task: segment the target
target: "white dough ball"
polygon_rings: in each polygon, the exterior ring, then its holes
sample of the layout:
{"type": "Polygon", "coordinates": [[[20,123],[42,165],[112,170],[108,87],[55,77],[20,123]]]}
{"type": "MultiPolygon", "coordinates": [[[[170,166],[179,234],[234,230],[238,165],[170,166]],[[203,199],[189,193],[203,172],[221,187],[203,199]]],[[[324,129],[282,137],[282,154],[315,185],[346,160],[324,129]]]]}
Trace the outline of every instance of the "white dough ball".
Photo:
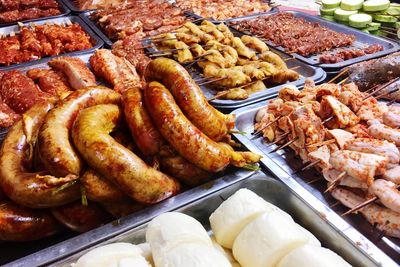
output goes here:
{"type": "Polygon", "coordinates": [[[324,248],[307,244],[297,248],[293,250],[284,257],[282,259],[276,267],[352,267],[345,260],[331,250],[324,248]]]}
{"type": "Polygon", "coordinates": [[[273,267],[287,254],[292,250],[308,242],[309,238],[298,226],[291,218],[278,211],[274,211],[272,212],[263,214],[245,227],[236,238],[233,248],[233,254],[235,258],[242,266],[249,267],[273,267]]]}
{"type": "Polygon", "coordinates": [[[234,241],[237,236],[246,225],[265,212],[279,211],[289,217],[291,216],[274,205],[269,203],[250,190],[246,189],[240,189],[226,200],[213,212],[209,218],[212,230],[219,244],[226,248],[232,248],[234,241]]]}

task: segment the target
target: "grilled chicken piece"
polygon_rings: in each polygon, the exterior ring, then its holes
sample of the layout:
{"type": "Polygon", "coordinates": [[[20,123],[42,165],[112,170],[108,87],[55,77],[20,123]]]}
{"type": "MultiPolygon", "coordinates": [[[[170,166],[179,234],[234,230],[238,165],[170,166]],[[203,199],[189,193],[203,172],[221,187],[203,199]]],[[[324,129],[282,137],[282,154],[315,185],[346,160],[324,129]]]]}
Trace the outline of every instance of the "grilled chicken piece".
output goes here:
{"type": "Polygon", "coordinates": [[[383,178],[396,184],[400,184],[400,165],[398,165],[392,168],[387,169],[386,172],[382,175],[382,179],[383,178]]]}
{"type": "Polygon", "coordinates": [[[93,55],[90,59],[90,63],[96,75],[102,78],[109,83],[114,87],[116,91],[120,92],[125,91],[124,85],[129,84],[130,86],[135,84],[139,87],[141,87],[141,80],[135,69],[133,65],[125,59],[114,55],[110,50],[102,49],[98,49],[93,55]]]}
{"type": "Polygon", "coordinates": [[[66,77],[63,73],[48,69],[32,69],[27,72],[27,76],[38,83],[41,90],[59,98],[63,98],[67,96],[71,90],[66,77]]]}
{"type": "Polygon", "coordinates": [[[383,156],[388,157],[389,163],[398,164],[400,160],[400,153],[398,149],[394,144],[389,142],[385,140],[381,140],[369,138],[358,138],[347,141],[343,149],[348,150],[361,152],[374,154],[383,156]]]}
{"type": "MultiPolygon", "coordinates": [[[[323,119],[327,118],[331,115],[334,115],[337,124],[339,128],[343,128],[353,126],[359,123],[360,119],[346,106],[339,101],[332,95],[328,95],[323,97],[321,104],[321,110],[320,114],[323,119]]],[[[331,126],[329,121],[327,126],[331,126]]]]}
{"type": "Polygon", "coordinates": [[[394,105],[393,105],[388,108],[388,111],[383,114],[382,119],[383,123],[388,126],[395,128],[399,128],[400,126],[400,106],[394,105]]]}
{"type": "Polygon", "coordinates": [[[385,157],[373,154],[364,153],[356,151],[342,150],[332,152],[329,162],[331,166],[341,172],[345,171],[346,173],[354,178],[367,182],[368,185],[371,185],[373,181],[375,176],[382,174],[385,172],[388,161],[389,160],[385,157]]]}
{"type": "Polygon", "coordinates": [[[180,50],[175,51],[178,52],[174,56],[178,62],[184,62],[193,60],[193,56],[189,49],[189,46],[183,42],[182,41],[178,41],[176,42],[175,43],[175,48],[180,50]]]}
{"type": "Polygon", "coordinates": [[[400,146],[400,130],[391,128],[391,127],[381,124],[373,124],[368,128],[369,134],[373,137],[377,139],[386,140],[390,142],[392,142],[396,144],[396,146],[400,146]]]}
{"type": "Polygon", "coordinates": [[[262,53],[269,50],[268,46],[258,38],[246,35],[243,35],[241,38],[242,41],[246,46],[251,48],[255,50],[260,53],[262,53]]]}
{"type": "Polygon", "coordinates": [[[322,168],[323,169],[329,167],[329,160],[331,152],[327,145],[323,145],[316,150],[311,152],[308,154],[308,158],[310,162],[313,162],[318,160],[319,162],[318,166],[322,168]]]}
{"type": "Polygon", "coordinates": [[[373,182],[373,183],[369,188],[369,193],[378,197],[381,203],[388,208],[396,212],[400,213],[400,193],[398,189],[396,187],[398,186],[394,183],[383,179],[378,179],[373,182]]]}
{"type": "MultiPolygon", "coordinates": [[[[341,179],[340,178],[339,185],[353,188],[357,188],[365,190],[369,188],[366,182],[358,179],[356,179],[348,175],[344,175],[341,179]]],[[[337,178],[341,173],[341,172],[331,167],[330,167],[323,169],[323,175],[325,179],[326,180],[330,183],[336,180],[337,178]]]]}
{"type": "Polygon", "coordinates": [[[233,48],[235,48],[238,54],[239,55],[249,59],[252,59],[256,57],[256,53],[245,46],[245,45],[240,38],[236,37],[235,36],[232,40],[232,44],[233,48]]]}
{"type": "Polygon", "coordinates": [[[90,86],[96,86],[96,80],[94,75],[86,65],[83,61],[77,58],[67,57],[59,57],[49,61],[48,64],[55,70],[59,71],[63,73],[67,76],[70,85],[71,85],[72,89],[76,90],[84,88],[90,86]]]}
{"type": "Polygon", "coordinates": [[[353,139],[354,139],[354,135],[351,133],[347,131],[340,129],[331,129],[333,130],[328,130],[328,132],[335,140],[338,145],[339,145],[340,149],[344,149],[345,144],[349,141],[353,139]]]}
{"type": "MultiPolygon", "coordinates": [[[[370,224],[376,225],[379,230],[390,236],[400,238],[400,214],[394,211],[373,203],[362,208],[358,211],[365,217],[370,224]]],[[[332,192],[332,196],[339,201],[344,205],[349,208],[353,208],[367,200],[366,198],[359,196],[352,192],[348,190],[341,188],[335,188],[332,192]]]]}

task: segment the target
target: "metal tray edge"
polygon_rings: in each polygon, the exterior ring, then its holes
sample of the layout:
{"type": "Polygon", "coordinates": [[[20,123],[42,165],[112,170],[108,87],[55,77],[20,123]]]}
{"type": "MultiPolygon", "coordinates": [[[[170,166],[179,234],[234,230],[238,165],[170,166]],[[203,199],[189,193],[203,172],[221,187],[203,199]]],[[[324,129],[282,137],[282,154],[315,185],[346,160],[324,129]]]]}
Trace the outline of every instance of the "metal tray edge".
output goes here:
{"type": "MultiPolygon", "coordinates": [[[[274,176],[280,180],[295,192],[302,199],[316,210],[323,216],[325,217],[326,221],[331,223],[349,239],[354,245],[358,247],[379,266],[398,266],[398,264],[382,251],[378,247],[342,218],[328,206],[323,203],[291,177],[284,169],[273,161],[259,149],[248,139],[242,135],[238,134],[233,134],[235,138],[253,153],[257,153],[264,156],[261,160],[262,165],[270,171],[274,176]]],[[[258,103],[253,105],[238,109],[230,113],[237,116],[237,117],[251,109],[260,108],[266,105],[263,103],[258,103]]]]}

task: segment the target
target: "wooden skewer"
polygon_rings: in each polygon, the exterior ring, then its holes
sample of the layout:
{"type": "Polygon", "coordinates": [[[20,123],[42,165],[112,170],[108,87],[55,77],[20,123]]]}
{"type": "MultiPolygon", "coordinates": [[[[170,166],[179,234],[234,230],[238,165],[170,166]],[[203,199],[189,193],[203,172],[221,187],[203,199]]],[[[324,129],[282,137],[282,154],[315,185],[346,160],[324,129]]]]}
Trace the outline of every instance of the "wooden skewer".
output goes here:
{"type": "Polygon", "coordinates": [[[322,124],[324,124],[328,122],[334,118],[334,115],[331,116],[327,118],[322,121],[322,124]]]}
{"type": "Polygon", "coordinates": [[[308,182],[306,183],[308,184],[312,184],[319,181],[324,180],[321,178],[317,178],[312,180],[308,182]]]}
{"type": "Polygon", "coordinates": [[[320,163],[320,160],[316,160],[316,161],[311,162],[306,165],[303,167],[294,172],[294,174],[304,171],[311,168],[320,163]]]}
{"type": "Polygon", "coordinates": [[[339,73],[334,77],[330,80],[329,79],[328,83],[333,83],[334,81],[348,72],[348,69],[347,68],[345,69],[339,73]]]}
{"type": "Polygon", "coordinates": [[[333,208],[339,205],[340,204],[342,203],[338,201],[337,200],[334,204],[330,205],[330,208],[333,208]]]}
{"type": "Polygon", "coordinates": [[[396,92],[400,90],[400,86],[399,88],[392,89],[391,91],[382,93],[374,98],[379,99],[387,95],[389,95],[396,92]]]}
{"type": "Polygon", "coordinates": [[[228,94],[229,92],[229,90],[224,91],[226,92],[222,92],[218,94],[217,94],[209,99],[207,101],[209,102],[217,99],[228,94]]]}
{"type": "MultiPolygon", "coordinates": [[[[349,214],[353,213],[359,210],[364,207],[365,207],[374,202],[378,200],[379,198],[375,196],[375,197],[372,198],[367,200],[368,201],[363,202],[349,210],[341,215],[341,216],[345,216],[349,214]]],[[[397,187],[398,191],[400,189],[400,185],[398,186],[397,187]]]]}
{"type": "Polygon", "coordinates": [[[294,138],[294,139],[288,142],[281,146],[276,148],[268,153],[269,154],[273,153],[281,149],[283,149],[288,146],[290,145],[296,141],[297,141],[298,138],[294,138]]]}
{"type": "Polygon", "coordinates": [[[390,85],[398,81],[399,79],[400,81],[400,77],[396,77],[398,78],[393,79],[390,81],[382,85],[375,90],[373,91],[363,98],[363,100],[365,100],[372,96],[376,93],[384,89],[390,85]]]}
{"type": "Polygon", "coordinates": [[[343,84],[350,78],[348,77],[344,79],[338,83],[338,85],[342,85],[343,84]]]}
{"type": "MultiPolygon", "coordinates": [[[[166,53],[173,52],[187,49],[191,49],[195,47],[197,45],[192,45],[194,46],[189,46],[185,48],[176,48],[172,49],[160,50],[152,52],[148,52],[151,54],[163,53],[168,52],[166,53]]],[[[208,47],[212,45],[204,45],[202,46],[203,48],[208,47]]]]}
{"type": "MultiPolygon", "coordinates": [[[[275,140],[266,146],[269,147],[273,145],[278,143],[286,138],[289,134],[289,132],[285,133],[281,135],[275,140]]],[[[253,140],[255,137],[252,137],[253,140]]]]}
{"type": "Polygon", "coordinates": [[[336,179],[332,181],[330,186],[323,192],[326,193],[330,191],[335,187],[336,187],[337,184],[340,180],[341,179],[346,175],[346,172],[345,171],[341,173],[336,177],[336,179]]]}
{"type": "Polygon", "coordinates": [[[281,118],[284,116],[280,115],[273,120],[268,123],[260,129],[255,132],[252,133],[252,135],[256,136],[258,135],[265,129],[271,125],[276,122],[281,118]]]}
{"type": "Polygon", "coordinates": [[[200,86],[212,83],[218,81],[223,80],[227,78],[227,76],[224,76],[222,77],[210,80],[200,83],[197,84],[200,86]]]}
{"type": "Polygon", "coordinates": [[[397,103],[397,101],[398,100],[394,99],[390,101],[385,105],[389,106],[395,104],[393,103],[397,103]]]}

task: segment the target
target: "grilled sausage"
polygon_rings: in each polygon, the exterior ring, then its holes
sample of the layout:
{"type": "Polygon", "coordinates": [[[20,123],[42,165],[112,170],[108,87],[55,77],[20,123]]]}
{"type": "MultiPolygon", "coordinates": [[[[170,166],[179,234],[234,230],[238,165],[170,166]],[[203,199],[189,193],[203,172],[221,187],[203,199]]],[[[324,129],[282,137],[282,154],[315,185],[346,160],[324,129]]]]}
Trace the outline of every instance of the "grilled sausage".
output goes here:
{"type": "Polygon", "coordinates": [[[199,129],[214,141],[219,141],[225,138],[231,128],[233,128],[235,119],[233,115],[224,115],[210,105],[199,87],[192,79],[186,69],[173,60],[165,58],[157,58],[148,65],[145,72],[145,77],[148,82],[154,81],[158,81],[165,85],[171,92],[179,106],[190,121],[199,129]]]}
{"type": "Polygon", "coordinates": [[[142,98],[142,93],[138,87],[127,90],[123,95],[123,104],[125,116],[127,122],[131,132],[132,136],[143,155],[148,156],[153,156],[159,153],[160,149],[164,142],[162,136],[154,126],[148,113],[144,106],[142,98]]]}
{"type": "Polygon", "coordinates": [[[141,210],[146,207],[145,205],[135,202],[131,199],[127,199],[125,200],[110,202],[104,202],[100,203],[103,208],[115,218],[120,218],[141,210]]]}
{"type": "Polygon", "coordinates": [[[41,239],[53,235],[62,229],[61,225],[58,223],[48,210],[41,210],[24,207],[10,201],[0,202],[0,240],[9,241],[29,241],[41,239]]]}
{"type": "Polygon", "coordinates": [[[101,202],[118,201],[127,199],[128,197],[111,182],[101,176],[93,170],[89,169],[84,173],[80,179],[80,181],[85,190],[87,198],[92,201],[101,202]]]}
{"type": "Polygon", "coordinates": [[[80,158],[70,143],[69,132],[78,113],[83,109],[94,105],[111,103],[116,104],[120,103],[120,95],[114,91],[101,86],[97,86],[75,91],[65,99],[65,101],[49,112],[41,129],[39,135],[39,151],[42,162],[48,171],[52,174],[58,176],[64,176],[70,174],[79,175],[82,169],[83,164],[80,158]]]}
{"type": "Polygon", "coordinates": [[[52,211],[53,216],[63,225],[68,228],[76,232],[82,233],[98,227],[112,220],[111,216],[96,204],[93,202],[89,202],[87,206],[82,205],[81,201],[75,201],[77,202],[70,203],[61,207],[53,208],[52,211]]]}
{"type": "Polygon", "coordinates": [[[80,192],[79,185],[73,182],[79,177],[71,174],[62,178],[57,178],[42,172],[30,172],[27,166],[32,166],[32,157],[38,131],[47,113],[53,106],[51,103],[38,103],[25,113],[22,120],[18,121],[11,129],[3,142],[0,155],[0,185],[6,195],[12,200],[17,203],[28,207],[37,208],[42,208],[59,206],[75,200],[80,197],[80,192]]]}
{"type": "Polygon", "coordinates": [[[204,134],[185,117],[179,108],[170,92],[161,84],[157,82],[151,82],[145,92],[145,100],[147,106],[152,107],[149,111],[156,125],[166,140],[184,157],[189,161],[203,169],[212,172],[217,172],[223,170],[230,162],[230,154],[226,147],[220,145],[212,140],[204,134]]]}
{"type": "Polygon", "coordinates": [[[157,203],[175,194],[179,191],[179,184],[172,178],[150,167],[132,152],[115,141],[109,134],[116,126],[121,119],[123,114],[117,105],[98,105],[83,110],[75,121],[72,131],[72,138],[76,147],[82,156],[93,169],[117,185],[123,191],[135,200],[144,203],[157,203]]]}

